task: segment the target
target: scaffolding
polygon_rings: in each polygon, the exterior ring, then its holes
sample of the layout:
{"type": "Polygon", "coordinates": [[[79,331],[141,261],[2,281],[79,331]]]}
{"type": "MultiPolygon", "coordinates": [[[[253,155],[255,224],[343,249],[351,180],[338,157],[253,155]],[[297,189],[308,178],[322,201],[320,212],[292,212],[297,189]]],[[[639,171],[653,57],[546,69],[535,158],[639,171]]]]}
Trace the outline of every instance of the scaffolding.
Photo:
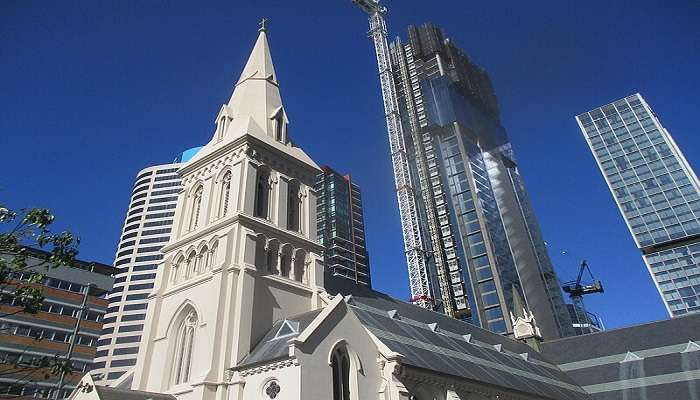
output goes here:
{"type": "Polygon", "coordinates": [[[400,119],[398,102],[387,37],[387,31],[384,16],[387,11],[385,7],[379,4],[379,0],[353,0],[353,2],[369,15],[370,36],[373,41],[375,47],[389,139],[392,162],[403,235],[405,253],[407,262],[412,301],[416,304],[423,307],[433,309],[434,305],[433,293],[431,289],[427,265],[427,257],[420,229],[415,193],[411,183],[409,165],[407,157],[402,124],[400,119]]]}

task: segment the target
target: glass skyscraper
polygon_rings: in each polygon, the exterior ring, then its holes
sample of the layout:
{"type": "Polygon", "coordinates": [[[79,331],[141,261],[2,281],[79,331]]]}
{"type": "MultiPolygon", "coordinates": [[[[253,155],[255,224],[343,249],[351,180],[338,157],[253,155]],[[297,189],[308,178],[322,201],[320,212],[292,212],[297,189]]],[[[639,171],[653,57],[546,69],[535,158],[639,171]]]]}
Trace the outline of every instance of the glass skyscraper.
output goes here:
{"type": "Polygon", "coordinates": [[[317,193],[317,230],[319,239],[324,246],[324,263],[326,272],[331,275],[338,276],[351,280],[360,285],[371,287],[371,281],[368,254],[366,248],[364,220],[360,187],[352,181],[350,175],[343,175],[326,166],[322,166],[323,172],[317,175],[315,186],[317,193]]]}
{"type": "Polygon", "coordinates": [[[700,185],[698,179],[669,133],[663,126],[646,101],[638,93],[579,115],[576,118],[622,214],[664,301],[670,316],[676,316],[700,310],[700,185]]]}
{"type": "Polygon", "coordinates": [[[558,283],[505,130],[501,124],[498,103],[488,74],[474,63],[434,25],[410,26],[408,44],[398,39],[390,45],[401,119],[405,134],[404,140],[411,170],[411,182],[418,204],[422,235],[428,256],[431,291],[438,311],[441,305],[457,318],[466,320],[495,332],[507,334],[513,330],[510,314],[522,315],[521,304],[534,314],[543,336],[548,339],[574,334],[558,283]]]}

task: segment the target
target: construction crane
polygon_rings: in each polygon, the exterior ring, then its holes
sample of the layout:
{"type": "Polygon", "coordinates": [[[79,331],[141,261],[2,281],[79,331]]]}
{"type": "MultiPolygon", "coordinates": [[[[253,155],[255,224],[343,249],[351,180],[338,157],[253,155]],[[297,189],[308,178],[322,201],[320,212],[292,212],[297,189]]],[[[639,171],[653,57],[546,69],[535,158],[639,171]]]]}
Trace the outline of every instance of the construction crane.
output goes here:
{"type": "Polygon", "coordinates": [[[582,260],[577,279],[574,281],[568,282],[562,285],[562,289],[570,296],[579,323],[582,324],[589,320],[583,301],[583,296],[596,293],[603,293],[604,291],[602,284],[599,280],[595,280],[589,267],[586,260],[582,260]],[[592,282],[586,284],[582,283],[583,274],[586,268],[591,276],[592,282]]]}
{"type": "Polygon", "coordinates": [[[433,294],[430,282],[427,265],[428,254],[425,250],[418,219],[418,208],[416,203],[415,192],[411,184],[410,171],[406,151],[403,126],[399,114],[399,108],[387,36],[386,23],[384,17],[388,10],[377,0],[353,0],[353,3],[369,15],[370,36],[373,41],[375,48],[388,132],[393,169],[404,242],[404,248],[407,262],[412,301],[419,306],[430,309],[434,309],[433,294]]]}

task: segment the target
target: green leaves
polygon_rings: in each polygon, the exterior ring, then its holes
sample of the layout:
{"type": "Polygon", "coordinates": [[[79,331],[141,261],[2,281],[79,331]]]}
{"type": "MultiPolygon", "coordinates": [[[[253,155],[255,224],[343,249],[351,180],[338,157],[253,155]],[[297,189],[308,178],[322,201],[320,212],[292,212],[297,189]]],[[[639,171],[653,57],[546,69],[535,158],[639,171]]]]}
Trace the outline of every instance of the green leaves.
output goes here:
{"type": "Polygon", "coordinates": [[[41,308],[44,298],[41,292],[41,283],[45,278],[45,273],[49,270],[64,265],[70,266],[74,263],[78,252],[79,239],[69,232],[54,233],[49,229],[56,219],[48,209],[36,208],[25,210],[16,211],[0,206],[0,302],[22,308],[22,312],[35,313],[41,308]],[[45,252],[32,252],[27,248],[39,248],[45,252]]]}
{"type": "MultiPolygon", "coordinates": [[[[26,210],[15,211],[0,205],[0,304],[13,306],[18,308],[10,312],[0,313],[0,316],[24,313],[34,314],[41,310],[44,300],[41,283],[46,279],[46,271],[61,266],[72,266],[75,262],[78,251],[79,239],[69,232],[54,233],[49,229],[56,219],[48,209],[37,208],[26,210]],[[44,251],[32,251],[31,248],[37,248],[44,251]]],[[[52,357],[31,357],[29,362],[23,361],[27,356],[22,356],[22,365],[14,365],[21,371],[37,369],[44,369],[47,380],[51,375],[59,375],[64,372],[71,373],[72,369],[71,362],[56,355],[52,357]]]]}

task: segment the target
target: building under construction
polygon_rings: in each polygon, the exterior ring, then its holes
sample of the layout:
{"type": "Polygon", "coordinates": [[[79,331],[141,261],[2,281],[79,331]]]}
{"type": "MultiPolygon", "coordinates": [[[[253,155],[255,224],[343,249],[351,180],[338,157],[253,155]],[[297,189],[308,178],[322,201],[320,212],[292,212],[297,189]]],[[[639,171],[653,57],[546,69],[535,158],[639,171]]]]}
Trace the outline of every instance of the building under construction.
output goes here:
{"type": "MultiPolygon", "coordinates": [[[[397,39],[389,45],[393,89],[397,103],[405,157],[409,169],[410,185],[417,216],[428,293],[412,291],[414,301],[423,302],[453,317],[466,320],[495,332],[510,334],[513,329],[510,314],[521,315],[520,303],[534,314],[544,338],[551,338],[572,335],[572,325],[549,257],[506,133],[500,122],[498,103],[488,74],[474,63],[434,25],[409,26],[408,43],[397,39]]],[[[409,256],[409,274],[413,267],[409,256]]],[[[392,144],[392,157],[397,157],[392,144]]]]}

